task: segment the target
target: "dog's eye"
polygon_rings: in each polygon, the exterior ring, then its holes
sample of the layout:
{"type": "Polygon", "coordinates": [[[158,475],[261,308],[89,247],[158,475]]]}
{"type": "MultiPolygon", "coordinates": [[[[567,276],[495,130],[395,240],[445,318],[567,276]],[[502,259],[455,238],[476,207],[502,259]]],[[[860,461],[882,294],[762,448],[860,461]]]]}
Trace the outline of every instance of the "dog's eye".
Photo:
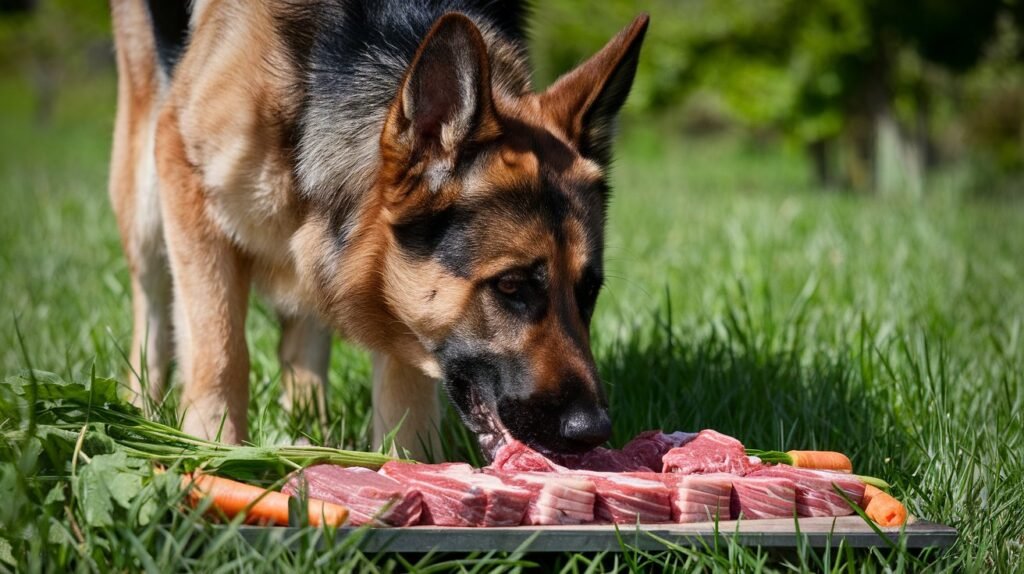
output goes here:
{"type": "Polygon", "coordinates": [[[505,311],[516,317],[541,317],[546,309],[545,287],[543,274],[524,268],[505,271],[492,277],[487,287],[491,294],[491,298],[505,311]]]}
{"type": "Polygon", "coordinates": [[[514,296],[519,293],[523,286],[525,280],[522,276],[514,274],[510,274],[499,277],[495,285],[496,289],[502,294],[508,296],[514,296]]]}

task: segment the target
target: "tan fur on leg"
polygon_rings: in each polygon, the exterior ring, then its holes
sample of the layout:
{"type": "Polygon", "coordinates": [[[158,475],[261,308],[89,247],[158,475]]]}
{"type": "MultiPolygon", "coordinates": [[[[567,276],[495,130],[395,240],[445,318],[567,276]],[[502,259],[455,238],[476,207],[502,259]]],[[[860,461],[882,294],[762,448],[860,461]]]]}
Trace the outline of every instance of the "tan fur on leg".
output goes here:
{"type": "MultiPolygon", "coordinates": [[[[141,397],[142,392],[146,391],[151,399],[158,402],[163,399],[166,388],[169,361],[173,351],[171,325],[171,278],[168,270],[164,267],[145,276],[132,278],[133,317],[134,321],[132,343],[129,359],[131,367],[134,372],[130,378],[132,389],[141,397]],[[142,379],[146,380],[146,388],[142,389],[142,379]]],[[[166,256],[154,258],[154,262],[162,266],[166,266],[166,256]]]]}
{"type": "Polygon", "coordinates": [[[182,340],[179,345],[184,383],[182,398],[185,431],[207,438],[219,437],[226,442],[238,443],[247,438],[248,375],[249,359],[245,336],[245,321],[250,283],[250,262],[208,218],[206,206],[207,197],[199,176],[187,160],[173,107],[161,115],[157,133],[159,154],[157,160],[168,250],[174,282],[174,294],[182,340]]]}
{"type": "Polygon", "coordinates": [[[428,455],[437,460],[443,459],[438,432],[440,420],[440,409],[437,391],[437,382],[423,373],[420,369],[407,365],[389,355],[373,353],[373,426],[374,446],[379,449],[385,435],[397,426],[401,420],[401,425],[395,437],[395,446],[408,450],[411,456],[419,460],[427,460],[428,455]]]}
{"type": "Polygon", "coordinates": [[[131,374],[127,377],[140,403],[142,388],[140,377],[146,377],[149,395],[156,400],[162,398],[171,350],[171,281],[164,244],[154,159],[154,129],[159,80],[155,63],[154,46],[144,5],[140,2],[120,2],[113,5],[118,74],[118,104],[110,171],[109,192],[117,219],[123,247],[131,274],[133,313],[133,333],[129,356],[131,374]]]}

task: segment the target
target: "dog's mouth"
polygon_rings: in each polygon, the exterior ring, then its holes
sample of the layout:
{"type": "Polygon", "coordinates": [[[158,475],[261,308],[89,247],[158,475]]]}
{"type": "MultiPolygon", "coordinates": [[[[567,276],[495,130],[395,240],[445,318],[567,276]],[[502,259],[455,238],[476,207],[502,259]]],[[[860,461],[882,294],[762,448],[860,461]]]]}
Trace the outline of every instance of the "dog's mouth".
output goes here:
{"type": "Polygon", "coordinates": [[[502,422],[495,407],[484,397],[476,385],[465,379],[457,378],[450,381],[446,385],[450,400],[456,408],[465,425],[477,436],[480,449],[489,462],[503,446],[512,440],[511,432],[502,422]]]}
{"type": "Polygon", "coordinates": [[[482,452],[489,461],[493,460],[498,450],[513,439],[509,430],[501,421],[495,409],[484,400],[477,391],[470,386],[469,397],[469,411],[467,415],[476,434],[482,452]]]}

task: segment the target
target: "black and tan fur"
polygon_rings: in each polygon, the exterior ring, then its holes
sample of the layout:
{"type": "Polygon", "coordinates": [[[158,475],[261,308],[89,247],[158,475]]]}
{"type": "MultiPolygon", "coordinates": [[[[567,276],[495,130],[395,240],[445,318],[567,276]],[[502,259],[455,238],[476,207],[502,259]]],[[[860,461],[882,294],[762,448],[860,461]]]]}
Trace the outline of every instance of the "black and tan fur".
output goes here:
{"type": "Polygon", "coordinates": [[[160,393],[174,346],[183,382],[184,428],[207,436],[222,430],[225,440],[245,440],[249,361],[244,329],[250,285],[267,298],[282,317],[281,351],[287,404],[322,402],[332,331],[373,352],[374,442],[405,417],[397,442],[417,454],[436,447],[437,380],[486,447],[510,435],[553,450],[580,450],[608,439],[606,404],[589,346],[589,319],[602,281],[603,232],[609,189],[606,179],[614,121],[632,82],[647,19],[641,16],[597,54],[540,94],[531,90],[522,33],[524,11],[520,3],[479,0],[196,1],[187,13],[155,0],[113,0],[120,82],[110,189],[132,275],[134,310],[133,367],[148,370],[152,393],[160,393]]]}

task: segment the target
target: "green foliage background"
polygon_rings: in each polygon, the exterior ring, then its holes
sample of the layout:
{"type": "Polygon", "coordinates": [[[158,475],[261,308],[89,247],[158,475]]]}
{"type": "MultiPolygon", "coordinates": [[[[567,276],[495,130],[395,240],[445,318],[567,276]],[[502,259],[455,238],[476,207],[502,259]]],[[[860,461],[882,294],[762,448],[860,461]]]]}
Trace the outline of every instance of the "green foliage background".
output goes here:
{"type": "MultiPolygon", "coordinates": [[[[825,186],[843,189],[887,191],[895,168],[896,183],[919,195],[925,175],[952,165],[968,167],[967,189],[985,193],[1017,193],[1024,182],[1024,41],[1024,3],[1020,0],[908,0],[900,2],[877,0],[616,0],[596,3],[583,0],[548,0],[532,3],[531,52],[539,85],[545,85],[598,49],[614,33],[642,11],[651,13],[652,22],[638,76],[627,110],[633,116],[677,127],[690,134],[729,128],[760,143],[806,150],[814,163],[809,175],[825,186]],[[891,121],[896,144],[886,144],[883,123],[891,121]]],[[[99,0],[17,0],[0,13],[0,70],[29,77],[36,93],[36,113],[42,122],[52,115],[53,101],[62,84],[112,66],[107,5],[99,0]],[[9,10],[21,4],[31,10],[9,10]]]]}
{"type": "Polygon", "coordinates": [[[1024,112],[1013,104],[1021,102],[1022,46],[1020,36],[1024,6],[1016,0],[984,0],[970,3],[953,0],[909,0],[901,3],[876,0],[762,0],[653,0],[645,2],[588,2],[575,0],[538,3],[533,48],[534,58],[542,85],[601,46],[609,34],[642,10],[650,12],[652,23],[629,109],[636,115],[683,118],[709,114],[757,139],[800,148],[828,144],[827,166],[839,176],[827,178],[843,187],[878,188],[883,174],[869,173],[886,160],[877,156],[875,123],[880,116],[892,117],[905,141],[916,146],[925,171],[966,160],[989,177],[974,181],[976,191],[1017,191],[1019,171],[1024,165],[1024,112]]]}

